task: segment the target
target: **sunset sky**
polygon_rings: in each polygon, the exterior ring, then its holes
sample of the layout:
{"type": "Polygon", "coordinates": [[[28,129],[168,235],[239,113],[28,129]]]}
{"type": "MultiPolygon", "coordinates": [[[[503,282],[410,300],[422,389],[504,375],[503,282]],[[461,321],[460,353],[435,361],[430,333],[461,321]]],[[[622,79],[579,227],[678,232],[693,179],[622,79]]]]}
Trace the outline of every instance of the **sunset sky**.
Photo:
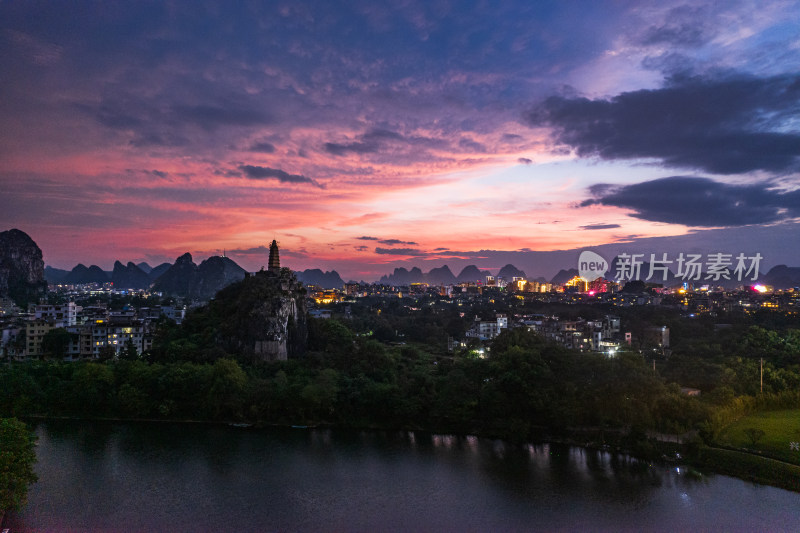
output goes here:
{"type": "Polygon", "coordinates": [[[284,267],[337,269],[343,278],[373,280],[397,266],[430,268],[447,264],[457,273],[467,263],[496,270],[510,261],[530,274],[550,276],[586,246],[598,250],[761,252],[767,265],[800,263],[800,2],[523,1],[515,2],[317,2],[0,2],[0,231],[18,227],[40,244],[47,265],[69,269],[79,262],[109,269],[115,259],[158,264],[190,251],[197,261],[223,252],[251,271],[266,265],[269,241],[279,240],[284,267]],[[536,252],[573,250],[560,255],[536,252]]]}

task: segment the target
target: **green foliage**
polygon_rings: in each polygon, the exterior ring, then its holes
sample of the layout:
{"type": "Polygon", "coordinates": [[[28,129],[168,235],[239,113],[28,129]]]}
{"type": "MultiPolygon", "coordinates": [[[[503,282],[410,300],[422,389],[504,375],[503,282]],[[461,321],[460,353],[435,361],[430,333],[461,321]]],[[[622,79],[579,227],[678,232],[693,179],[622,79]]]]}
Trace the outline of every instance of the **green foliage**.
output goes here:
{"type": "Polygon", "coordinates": [[[800,442],[800,408],[771,411],[760,411],[744,416],[728,425],[719,433],[718,443],[735,448],[749,448],[785,461],[800,464],[800,451],[790,449],[790,442],[800,442]]]}
{"type": "MultiPolygon", "coordinates": [[[[794,337],[785,331],[774,337],[757,328],[715,331],[710,322],[683,321],[669,312],[644,309],[625,319],[640,329],[655,321],[697,338],[679,338],[670,359],[657,361],[660,374],[653,371],[651,360],[635,352],[622,352],[614,358],[568,350],[522,328],[504,331],[493,343],[485,359],[444,352],[442,335],[469,322],[470,312],[435,309],[422,301],[411,304],[398,299],[355,309],[350,320],[309,320],[309,354],[279,362],[256,364],[231,357],[213,343],[219,313],[236,312],[224,302],[198,313],[184,329],[163,320],[152,351],[144,360],[124,349],[121,357],[104,362],[8,364],[0,367],[0,410],[15,415],[101,416],[204,420],[247,420],[255,423],[300,424],[319,423],[361,427],[410,428],[473,433],[523,441],[582,428],[622,435],[629,448],[645,455],[659,452],[646,437],[648,431],[679,436],[696,429],[706,444],[728,439],[726,426],[758,410],[800,406],[800,371],[794,365],[782,366],[782,351],[764,363],[764,394],[758,388],[759,358],[740,353],[758,341],[779,348],[794,337]],[[704,392],[699,398],[683,395],[678,384],[699,386],[704,392]],[[395,346],[380,342],[379,327],[395,346]]],[[[758,441],[759,449],[771,451],[772,433],[764,428],[766,435],[758,441]]]]}
{"type": "Polygon", "coordinates": [[[0,510],[17,510],[24,506],[27,500],[28,485],[36,481],[37,477],[33,469],[36,459],[34,447],[35,437],[31,434],[26,425],[15,418],[1,418],[0,423],[0,510]]]}
{"type": "Polygon", "coordinates": [[[55,328],[46,332],[42,339],[42,349],[45,356],[57,358],[62,358],[66,356],[69,345],[72,339],[78,335],[69,333],[65,328],[55,328]]]}
{"type": "Polygon", "coordinates": [[[764,437],[765,433],[763,430],[756,428],[747,428],[742,431],[747,437],[753,447],[757,445],[758,441],[764,437]]]}

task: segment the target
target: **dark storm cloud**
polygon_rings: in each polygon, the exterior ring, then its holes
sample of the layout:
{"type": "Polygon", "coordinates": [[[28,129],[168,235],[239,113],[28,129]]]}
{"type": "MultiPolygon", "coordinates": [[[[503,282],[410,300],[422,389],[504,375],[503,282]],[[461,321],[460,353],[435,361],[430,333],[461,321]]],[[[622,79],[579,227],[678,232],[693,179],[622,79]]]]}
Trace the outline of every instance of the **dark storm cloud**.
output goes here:
{"type": "Polygon", "coordinates": [[[266,142],[259,142],[251,145],[247,150],[253,152],[266,153],[275,153],[275,147],[273,144],[266,142]]]}
{"type": "Polygon", "coordinates": [[[766,184],[736,185],[720,183],[708,178],[673,176],[636,184],[616,187],[603,184],[589,188],[595,198],[582,202],[579,206],[606,205],[631,209],[636,212],[630,216],[645,220],[702,227],[729,227],[772,223],[800,216],[800,190],[785,192],[770,189],[766,184]]]}
{"type": "Polygon", "coordinates": [[[694,47],[699,46],[713,37],[712,32],[708,26],[709,14],[705,7],[699,7],[685,5],[670,9],[669,14],[665,17],[666,21],[662,24],[648,26],[640,36],[639,43],[645,45],[665,45],[694,47]]]}
{"type": "Polygon", "coordinates": [[[169,135],[164,135],[152,132],[139,133],[133,140],[129,141],[130,146],[140,147],[149,147],[153,146],[160,147],[178,147],[188,145],[188,140],[184,137],[168,134],[169,135]]]}
{"type": "Polygon", "coordinates": [[[97,108],[92,108],[92,106],[84,104],[76,104],[75,107],[80,110],[91,114],[101,124],[110,128],[124,130],[137,128],[143,124],[142,119],[136,116],[127,113],[120,109],[116,109],[112,106],[105,104],[97,108]]]}
{"type": "MultiPolygon", "coordinates": [[[[418,136],[405,136],[390,130],[375,128],[358,136],[353,142],[343,143],[326,142],[323,146],[325,151],[336,156],[342,156],[351,153],[359,155],[377,153],[385,149],[388,145],[412,147],[418,148],[417,156],[427,148],[442,148],[447,146],[447,142],[440,139],[418,136]]],[[[465,139],[459,143],[463,149],[486,151],[485,147],[479,143],[465,139]]]]}
{"type": "Polygon", "coordinates": [[[417,242],[409,241],[405,241],[397,239],[381,239],[376,237],[368,236],[357,237],[357,240],[376,241],[380,243],[388,246],[403,245],[408,245],[410,246],[419,244],[417,242]]]}
{"type": "Polygon", "coordinates": [[[417,249],[407,248],[383,248],[377,247],[374,252],[378,254],[391,255],[405,255],[422,256],[427,253],[417,249]]]}
{"type": "Polygon", "coordinates": [[[340,156],[348,154],[346,153],[363,154],[375,153],[379,151],[385,142],[398,141],[404,140],[403,136],[398,133],[389,130],[381,129],[374,129],[358,136],[358,141],[347,143],[338,143],[328,142],[324,144],[324,150],[333,155],[340,156]]]}
{"type": "Polygon", "coordinates": [[[376,142],[388,140],[404,140],[403,136],[396,132],[384,129],[374,129],[366,133],[361,136],[362,141],[369,142],[376,142]]]}
{"type": "Polygon", "coordinates": [[[622,227],[618,224],[594,224],[588,225],[580,226],[580,229],[587,230],[595,230],[612,229],[622,227]]]}
{"type": "Polygon", "coordinates": [[[378,144],[376,143],[356,142],[344,144],[328,142],[324,144],[324,149],[329,153],[337,156],[346,155],[347,153],[364,154],[377,152],[379,148],[378,144]]]}
{"type": "Polygon", "coordinates": [[[276,179],[283,183],[308,183],[320,188],[325,188],[323,185],[308,177],[294,174],[290,174],[282,170],[265,167],[250,165],[241,165],[238,167],[249,179],[276,179]]]}
{"type": "Polygon", "coordinates": [[[622,93],[608,100],[553,96],[525,115],[530,125],[552,127],[557,142],[575,149],[580,156],[597,156],[607,160],[646,158],[659,158],[665,166],[698,169],[719,174],[736,174],[759,170],[779,172],[797,169],[800,152],[800,137],[795,124],[800,116],[800,75],[789,75],[760,78],[739,76],[674,78],[663,88],[622,93]]]}
{"type": "Polygon", "coordinates": [[[473,152],[483,153],[487,152],[486,146],[481,143],[475,141],[471,139],[466,138],[462,138],[458,143],[459,147],[465,150],[473,152]]]}
{"type": "Polygon", "coordinates": [[[228,106],[202,105],[189,106],[177,105],[173,107],[173,112],[179,120],[195,123],[205,129],[214,129],[220,126],[255,126],[267,124],[271,121],[268,116],[257,109],[228,106]]]}
{"type": "MultiPolygon", "coordinates": [[[[258,246],[244,249],[237,249],[227,250],[227,254],[242,255],[269,255],[269,248],[263,245],[258,246]]],[[[281,254],[285,251],[281,250],[281,254]]]]}
{"type": "Polygon", "coordinates": [[[409,241],[404,241],[396,239],[385,239],[378,241],[382,244],[390,246],[399,245],[399,244],[412,246],[414,245],[418,245],[418,243],[417,242],[409,241]]]}

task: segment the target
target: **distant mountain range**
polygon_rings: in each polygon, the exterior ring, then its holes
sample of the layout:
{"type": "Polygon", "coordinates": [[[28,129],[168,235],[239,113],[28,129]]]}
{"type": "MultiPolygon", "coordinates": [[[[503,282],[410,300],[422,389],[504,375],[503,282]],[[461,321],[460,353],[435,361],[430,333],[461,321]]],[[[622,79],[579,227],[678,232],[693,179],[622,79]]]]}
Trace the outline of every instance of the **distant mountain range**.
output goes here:
{"type": "Polygon", "coordinates": [[[172,265],[165,263],[152,268],[146,263],[134,264],[130,262],[124,265],[119,261],[115,261],[113,271],[103,271],[99,266],[93,265],[87,267],[82,264],[78,264],[70,271],[55,268],[48,266],[44,268],[44,276],[48,283],[79,284],[97,283],[101,284],[109,282],[113,282],[115,286],[126,288],[139,289],[147,288],[172,265]]]}
{"type": "MultiPolygon", "coordinates": [[[[177,259],[174,264],[166,263],[153,267],[144,262],[137,264],[129,262],[125,265],[116,260],[113,271],[104,271],[96,265],[86,266],[80,263],[70,271],[49,267],[44,267],[44,276],[48,283],[65,283],[72,284],[113,282],[115,287],[141,289],[151,287],[171,295],[203,299],[210,298],[221,288],[244,277],[245,270],[229,258],[216,256],[210,257],[198,265],[193,262],[191,255],[187,253],[177,259]]],[[[427,283],[431,285],[447,285],[466,282],[486,282],[486,277],[493,274],[474,265],[465,266],[457,276],[445,265],[425,273],[419,268],[395,268],[392,273],[382,276],[377,283],[389,285],[403,286],[415,283],[427,283]]],[[[780,264],[758,278],[756,282],[782,289],[800,286],[800,267],[790,267],[780,264]]],[[[306,285],[312,285],[326,289],[341,288],[346,284],[336,271],[323,271],[318,268],[295,272],[299,281],[306,285]]],[[[649,281],[670,286],[683,282],[670,268],[665,281],[661,271],[655,270],[653,278],[649,281]]],[[[508,263],[496,275],[509,281],[515,277],[527,278],[525,272],[508,263]]],[[[555,284],[563,284],[578,274],[578,269],[561,269],[549,282],[555,284]]],[[[701,283],[711,283],[731,288],[747,283],[737,280],[732,271],[726,270],[731,280],[708,281],[702,278],[701,283]]],[[[606,278],[615,278],[621,260],[616,256],[611,262],[606,278]]],[[[650,273],[650,264],[644,261],[639,268],[640,279],[644,280],[650,273]]],[[[531,281],[547,282],[546,278],[537,278],[531,281]]]]}

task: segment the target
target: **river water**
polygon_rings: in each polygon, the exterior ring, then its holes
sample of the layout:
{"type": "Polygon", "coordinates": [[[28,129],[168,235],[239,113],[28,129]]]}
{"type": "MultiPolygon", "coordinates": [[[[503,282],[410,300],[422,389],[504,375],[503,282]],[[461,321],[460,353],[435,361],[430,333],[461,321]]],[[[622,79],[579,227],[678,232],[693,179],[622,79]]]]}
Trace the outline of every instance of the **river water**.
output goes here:
{"type": "Polygon", "coordinates": [[[5,520],[12,533],[24,531],[217,531],[417,531],[800,531],[800,494],[715,475],[695,479],[676,467],[653,466],[627,457],[560,445],[512,446],[494,440],[415,433],[276,428],[260,430],[206,425],[142,423],[50,422],[36,426],[39,482],[30,487],[28,507],[5,520]]]}

